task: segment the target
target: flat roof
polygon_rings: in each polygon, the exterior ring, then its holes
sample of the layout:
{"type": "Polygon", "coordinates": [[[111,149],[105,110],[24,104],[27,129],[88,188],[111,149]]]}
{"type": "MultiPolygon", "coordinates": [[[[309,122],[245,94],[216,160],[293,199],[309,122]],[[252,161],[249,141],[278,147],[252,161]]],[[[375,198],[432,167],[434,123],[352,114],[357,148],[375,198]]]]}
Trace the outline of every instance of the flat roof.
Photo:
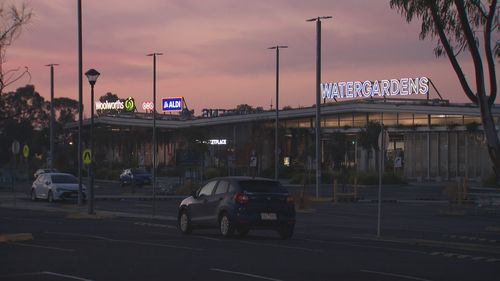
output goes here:
{"type": "MultiPolygon", "coordinates": [[[[473,104],[459,103],[450,103],[445,100],[412,100],[390,99],[367,99],[330,103],[321,104],[321,116],[324,116],[347,113],[405,113],[439,115],[449,115],[480,116],[480,110],[478,106],[473,104]]],[[[193,127],[199,127],[223,125],[261,121],[274,121],[276,117],[276,110],[270,110],[257,113],[234,115],[226,115],[215,117],[197,117],[190,119],[180,120],[180,116],[174,115],[157,115],[156,122],[156,128],[179,129],[193,127]]],[[[132,114],[104,115],[94,117],[94,124],[101,124],[118,126],[149,127],[153,127],[153,119],[151,114],[139,113],[132,114]]],[[[314,118],[316,113],[316,109],[313,105],[312,107],[291,109],[287,110],[279,110],[279,116],[280,120],[287,120],[303,118],[314,118]]],[[[494,117],[500,117],[500,107],[493,105],[491,110],[494,117]]],[[[78,122],[74,122],[67,125],[66,128],[74,128],[78,127],[78,122]]],[[[84,126],[90,125],[90,118],[83,120],[84,126]]]]}

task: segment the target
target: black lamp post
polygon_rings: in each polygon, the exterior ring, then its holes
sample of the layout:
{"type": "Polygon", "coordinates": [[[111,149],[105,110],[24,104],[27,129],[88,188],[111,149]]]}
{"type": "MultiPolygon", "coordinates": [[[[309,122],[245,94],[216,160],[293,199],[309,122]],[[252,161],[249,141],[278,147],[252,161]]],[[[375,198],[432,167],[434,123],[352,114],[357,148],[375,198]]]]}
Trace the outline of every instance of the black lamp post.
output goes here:
{"type": "Polygon", "coordinates": [[[91,161],[89,166],[90,182],[88,198],[88,214],[94,214],[94,158],[95,158],[93,133],[94,125],[94,86],[100,74],[99,72],[94,69],[90,69],[85,73],[91,86],[91,116],[90,139],[91,161]]]}
{"type": "Polygon", "coordinates": [[[275,124],[275,179],[277,182],[279,175],[279,158],[278,137],[279,115],[279,50],[282,48],[288,48],[288,46],[282,46],[279,45],[271,47],[267,48],[269,49],[275,49],[276,51],[276,105],[275,109],[276,113],[275,124]]]}
{"type": "Polygon", "coordinates": [[[315,128],[315,139],[316,181],[316,198],[320,197],[319,196],[319,187],[321,180],[321,149],[320,145],[321,129],[320,115],[321,97],[320,89],[321,77],[321,19],[329,19],[333,17],[329,16],[322,16],[320,17],[314,18],[306,20],[308,22],[316,22],[317,43],[316,50],[316,105],[315,128]]]}
{"type": "Polygon", "coordinates": [[[156,112],[157,114],[156,107],[156,57],[164,54],[163,53],[154,52],[146,55],[153,57],[153,153],[152,158],[153,162],[152,173],[152,182],[153,195],[152,214],[154,218],[156,211],[156,168],[157,162],[156,158],[157,150],[156,125],[156,112]]]}
{"type": "Polygon", "coordinates": [[[48,163],[49,168],[53,169],[54,157],[54,121],[55,117],[54,112],[54,66],[56,66],[59,64],[47,64],[49,65],[45,65],[50,67],[50,83],[51,87],[50,104],[50,154],[49,156],[50,160],[48,163]]]}

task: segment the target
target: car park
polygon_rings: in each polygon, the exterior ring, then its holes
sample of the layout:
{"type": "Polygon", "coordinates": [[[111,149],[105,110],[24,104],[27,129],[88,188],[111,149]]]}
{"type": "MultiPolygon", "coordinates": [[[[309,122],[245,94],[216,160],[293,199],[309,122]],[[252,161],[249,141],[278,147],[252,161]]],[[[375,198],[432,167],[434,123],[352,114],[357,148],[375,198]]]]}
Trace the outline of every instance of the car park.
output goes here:
{"type": "Polygon", "coordinates": [[[184,234],[190,234],[194,228],[218,227],[222,236],[227,237],[232,235],[236,232],[239,236],[246,236],[251,229],[269,229],[276,230],[282,239],[290,239],[293,235],[295,224],[295,203],[293,198],[283,186],[277,181],[264,178],[238,177],[224,177],[210,180],[195,193],[181,202],[178,211],[178,228],[184,234]]]}
{"type": "Polygon", "coordinates": [[[152,183],[152,177],[150,173],[144,169],[142,168],[132,168],[128,169],[124,169],[120,175],[120,182],[122,186],[128,184],[139,185],[137,186],[147,185],[152,183]]]}
{"type": "MultiPolygon", "coordinates": [[[[78,198],[78,194],[79,184],[78,179],[74,176],[70,174],[66,173],[43,173],[38,176],[33,183],[30,194],[31,199],[34,201],[38,199],[45,199],[51,202],[58,200],[61,200],[73,198],[78,198]]],[[[84,198],[86,197],[86,189],[84,185],[82,185],[82,190],[84,198]]]]}

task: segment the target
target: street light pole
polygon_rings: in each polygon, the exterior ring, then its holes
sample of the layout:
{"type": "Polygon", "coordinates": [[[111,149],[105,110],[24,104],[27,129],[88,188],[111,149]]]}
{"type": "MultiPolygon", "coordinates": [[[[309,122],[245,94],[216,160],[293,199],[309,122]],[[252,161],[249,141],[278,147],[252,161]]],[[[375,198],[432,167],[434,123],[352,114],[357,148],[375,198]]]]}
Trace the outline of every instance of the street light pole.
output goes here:
{"type": "Polygon", "coordinates": [[[152,172],[153,198],[152,215],[154,218],[156,211],[156,156],[157,152],[156,123],[156,57],[164,54],[160,53],[152,52],[154,53],[146,54],[153,57],[153,163],[152,172]]]}
{"type": "Polygon", "coordinates": [[[276,51],[276,104],[275,109],[276,113],[275,128],[275,180],[277,181],[279,177],[279,159],[278,138],[279,116],[279,52],[280,48],[288,48],[288,46],[282,46],[279,45],[271,47],[267,48],[269,49],[275,49],[276,51]]]}
{"type": "Polygon", "coordinates": [[[78,167],[78,205],[83,205],[82,179],[82,165],[83,167],[82,158],[82,137],[83,115],[83,71],[82,38],[82,9],[81,0],[77,0],[77,6],[78,44],[78,100],[79,108],[78,113],[79,117],[78,128],[78,147],[77,151],[78,167]]]}
{"type": "Polygon", "coordinates": [[[333,18],[330,16],[324,16],[305,20],[308,22],[316,21],[317,40],[316,61],[316,105],[315,128],[315,146],[316,168],[316,200],[319,196],[319,187],[321,180],[321,163],[320,154],[321,156],[320,148],[321,126],[320,117],[321,95],[320,91],[321,75],[321,19],[326,19],[333,18]]]}
{"type": "Polygon", "coordinates": [[[49,156],[50,160],[48,164],[50,169],[54,168],[53,167],[54,157],[54,117],[55,119],[54,112],[54,66],[56,66],[59,64],[49,64],[45,66],[50,66],[50,83],[51,87],[50,104],[50,152],[49,156]]]}
{"type": "Polygon", "coordinates": [[[88,214],[94,214],[94,165],[95,161],[94,140],[93,136],[94,124],[94,86],[100,73],[94,69],[89,69],[85,74],[87,77],[91,86],[91,117],[90,136],[90,140],[91,162],[89,167],[90,181],[89,191],[88,198],[88,214]]]}

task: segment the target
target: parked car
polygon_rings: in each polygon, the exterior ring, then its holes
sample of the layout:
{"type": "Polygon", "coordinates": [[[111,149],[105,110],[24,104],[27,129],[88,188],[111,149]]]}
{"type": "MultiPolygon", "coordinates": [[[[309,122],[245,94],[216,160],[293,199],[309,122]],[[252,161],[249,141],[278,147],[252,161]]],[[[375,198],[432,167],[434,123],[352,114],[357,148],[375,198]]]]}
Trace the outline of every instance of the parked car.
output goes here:
{"type": "Polygon", "coordinates": [[[38,169],[34,174],[34,179],[36,179],[40,174],[47,173],[55,173],[60,172],[56,169],[52,168],[44,168],[42,169],[38,169]]]}
{"type": "Polygon", "coordinates": [[[295,202],[288,192],[278,181],[262,178],[238,177],[224,177],[210,180],[195,193],[181,202],[178,211],[178,228],[184,234],[190,234],[194,228],[209,227],[218,227],[222,236],[226,237],[231,236],[235,232],[241,236],[247,235],[250,229],[271,229],[277,231],[282,239],[290,239],[293,235],[295,223],[295,202]]]}
{"type": "MultiPolygon", "coordinates": [[[[51,173],[44,173],[40,174],[32,184],[31,193],[31,199],[34,201],[38,199],[46,199],[50,202],[57,200],[62,200],[72,198],[78,198],[78,192],[79,184],[78,179],[74,176],[70,174],[66,173],[51,173]]],[[[82,189],[84,198],[86,198],[86,189],[83,184],[82,189]]]]}
{"type": "Polygon", "coordinates": [[[131,168],[129,169],[125,169],[120,175],[120,180],[122,187],[126,184],[132,184],[141,186],[143,185],[147,185],[152,183],[152,177],[150,173],[144,169],[142,168],[131,168]]]}

